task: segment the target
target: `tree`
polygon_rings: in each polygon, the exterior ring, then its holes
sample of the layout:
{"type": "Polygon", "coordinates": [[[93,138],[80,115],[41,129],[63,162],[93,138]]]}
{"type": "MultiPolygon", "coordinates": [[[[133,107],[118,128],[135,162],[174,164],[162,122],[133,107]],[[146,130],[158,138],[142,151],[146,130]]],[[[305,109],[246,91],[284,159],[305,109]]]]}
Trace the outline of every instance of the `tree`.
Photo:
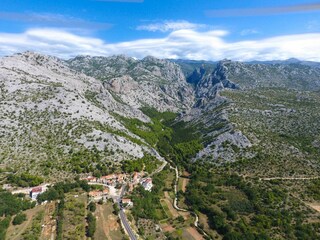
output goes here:
{"type": "Polygon", "coordinates": [[[90,202],[88,205],[88,210],[92,212],[95,212],[96,208],[96,204],[94,202],[90,202]]]}
{"type": "Polygon", "coordinates": [[[15,225],[19,225],[23,222],[27,220],[27,218],[26,214],[22,213],[20,213],[16,215],[13,220],[12,224],[15,225]]]}
{"type": "Polygon", "coordinates": [[[87,216],[87,224],[88,222],[87,229],[87,237],[93,237],[96,229],[96,219],[90,211],[87,216]]]}
{"type": "Polygon", "coordinates": [[[112,212],[116,215],[118,215],[120,210],[119,211],[119,207],[117,203],[115,203],[113,204],[114,212],[112,212]]]}

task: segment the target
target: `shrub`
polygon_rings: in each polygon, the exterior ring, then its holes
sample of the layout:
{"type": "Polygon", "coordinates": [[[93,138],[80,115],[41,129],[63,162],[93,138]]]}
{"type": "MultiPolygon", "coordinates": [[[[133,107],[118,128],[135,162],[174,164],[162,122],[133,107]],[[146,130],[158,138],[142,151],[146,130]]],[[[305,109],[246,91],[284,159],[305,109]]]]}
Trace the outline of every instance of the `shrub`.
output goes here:
{"type": "Polygon", "coordinates": [[[16,215],[13,220],[12,224],[15,225],[20,225],[22,223],[27,220],[27,218],[26,214],[22,213],[20,213],[16,215]]]}

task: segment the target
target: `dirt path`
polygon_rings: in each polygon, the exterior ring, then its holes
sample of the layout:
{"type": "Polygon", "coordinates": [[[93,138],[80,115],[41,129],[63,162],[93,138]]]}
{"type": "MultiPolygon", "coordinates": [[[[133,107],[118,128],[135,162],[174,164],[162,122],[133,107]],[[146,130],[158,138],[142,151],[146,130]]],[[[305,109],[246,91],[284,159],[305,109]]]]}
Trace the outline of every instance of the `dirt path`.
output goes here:
{"type": "Polygon", "coordinates": [[[101,221],[101,226],[105,235],[106,236],[108,240],[112,240],[111,239],[109,236],[110,229],[107,223],[107,221],[104,216],[104,209],[102,205],[97,205],[97,210],[96,212],[98,213],[96,217],[101,221]]]}
{"type": "Polygon", "coordinates": [[[320,212],[320,203],[306,203],[305,201],[305,204],[317,211],[320,212]]]}
{"type": "Polygon", "coordinates": [[[167,205],[172,216],[175,218],[179,216],[180,216],[179,212],[173,207],[171,199],[167,191],[164,192],[165,198],[166,199],[162,199],[166,202],[166,206],[167,205]]]}
{"type": "Polygon", "coordinates": [[[27,220],[20,225],[15,226],[11,224],[7,230],[6,239],[11,240],[18,240],[22,239],[21,235],[23,234],[30,225],[32,221],[32,218],[40,211],[44,209],[44,206],[37,206],[37,207],[25,211],[25,213],[27,216],[27,220]]]}
{"type": "Polygon", "coordinates": [[[107,204],[102,205],[96,204],[97,208],[95,212],[95,214],[97,221],[97,227],[98,231],[96,231],[95,239],[107,239],[109,240],[120,239],[123,237],[121,236],[120,235],[120,226],[118,222],[117,221],[117,216],[116,216],[112,213],[113,209],[112,205],[108,205],[111,203],[107,203],[107,204]],[[114,236],[115,234],[120,236],[116,237],[114,236]]]}
{"type": "Polygon", "coordinates": [[[263,178],[259,178],[260,182],[262,180],[266,181],[277,180],[309,180],[320,179],[320,176],[316,176],[314,177],[271,177],[263,178]]]}
{"type": "Polygon", "coordinates": [[[56,222],[54,218],[52,217],[54,213],[55,209],[55,204],[56,203],[52,202],[45,205],[45,213],[43,223],[43,227],[41,235],[41,239],[50,239],[54,240],[54,236],[56,228],[56,222]]]}
{"type": "Polygon", "coordinates": [[[196,240],[202,240],[204,239],[202,235],[194,228],[193,227],[189,227],[185,230],[196,240]]]}
{"type": "Polygon", "coordinates": [[[186,190],[186,187],[189,182],[189,179],[185,178],[181,178],[182,182],[182,186],[180,187],[183,189],[181,189],[185,194],[186,190]]]}

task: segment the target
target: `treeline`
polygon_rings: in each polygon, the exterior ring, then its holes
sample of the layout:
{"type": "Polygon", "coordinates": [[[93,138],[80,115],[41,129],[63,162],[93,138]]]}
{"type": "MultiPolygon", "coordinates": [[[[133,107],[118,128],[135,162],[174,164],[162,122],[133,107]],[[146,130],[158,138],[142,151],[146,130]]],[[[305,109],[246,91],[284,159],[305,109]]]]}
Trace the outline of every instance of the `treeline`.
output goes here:
{"type": "MultiPolygon", "coordinates": [[[[28,200],[24,199],[24,195],[17,194],[15,195],[11,194],[10,192],[1,190],[0,193],[0,216],[2,217],[0,221],[0,239],[5,239],[6,232],[9,225],[11,221],[12,216],[18,213],[18,217],[20,212],[34,207],[36,202],[32,202],[28,200]]],[[[25,220],[23,219],[19,219],[19,216],[17,220],[15,217],[15,223],[19,224],[19,222],[25,220]]],[[[19,215],[23,218],[23,213],[19,215]]]]}
{"type": "Polygon", "coordinates": [[[131,160],[123,161],[122,164],[122,170],[127,173],[138,172],[139,172],[143,170],[149,173],[152,173],[160,164],[160,163],[154,156],[145,153],[143,157],[139,159],[135,160],[131,160]]]}
{"type": "Polygon", "coordinates": [[[26,173],[21,173],[23,174],[12,174],[8,175],[7,180],[7,182],[21,187],[30,187],[37,186],[44,182],[44,180],[42,177],[26,173]]]}
{"type": "Polygon", "coordinates": [[[20,212],[34,207],[35,203],[30,201],[23,198],[25,196],[18,195],[14,195],[7,191],[0,191],[0,216],[11,216],[16,214],[20,212]]]}
{"type": "Polygon", "coordinates": [[[88,192],[91,190],[91,186],[84,180],[77,180],[74,182],[61,182],[57,183],[42,194],[38,195],[37,199],[38,203],[40,203],[46,201],[60,200],[64,199],[64,194],[69,192],[77,188],[81,188],[85,191],[88,192]]]}

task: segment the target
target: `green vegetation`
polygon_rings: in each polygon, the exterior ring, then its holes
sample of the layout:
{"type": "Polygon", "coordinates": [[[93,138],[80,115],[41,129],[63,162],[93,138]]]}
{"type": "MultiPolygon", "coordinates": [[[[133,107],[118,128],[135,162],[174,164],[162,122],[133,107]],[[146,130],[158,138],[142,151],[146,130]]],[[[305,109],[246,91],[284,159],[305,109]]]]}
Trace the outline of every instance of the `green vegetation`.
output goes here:
{"type": "Polygon", "coordinates": [[[131,198],[134,203],[134,207],[132,210],[132,214],[136,220],[139,218],[151,219],[157,221],[159,221],[166,218],[166,214],[161,204],[160,199],[163,195],[166,185],[166,178],[170,170],[167,166],[163,171],[153,176],[153,182],[154,186],[151,192],[144,190],[142,186],[137,187],[132,194],[131,198]]]}
{"type": "Polygon", "coordinates": [[[311,196],[312,199],[318,201],[320,201],[320,179],[314,179],[316,180],[312,180],[310,185],[306,187],[308,188],[307,189],[306,191],[309,196],[311,196]]]}
{"type": "Polygon", "coordinates": [[[8,216],[6,217],[1,220],[0,221],[0,240],[4,240],[6,235],[6,232],[10,224],[11,218],[11,216],[8,216]]]}
{"type": "Polygon", "coordinates": [[[91,239],[94,235],[96,228],[96,219],[90,211],[87,215],[87,222],[88,226],[87,224],[86,235],[87,237],[91,237],[91,239]]]}
{"type": "Polygon", "coordinates": [[[16,175],[10,174],[7,179],[8,182],[12,184],[14,184],[21,187],[31,187],[40,185],[44,180],[42,177],[33,175],[27,173],[23,173],[19,175],[16,175]]]}
{"type": "Polygon", "coordinates": [[[83,195],[81,191],[75,191],[66,194],[64,199],[63,220],[62,235],[63,239],[84,239],[86,232],[86,223],[85,219],[86,215],[86,195],[83,195]],[[75,198],[75,194],[80,194],[75,198]]]}
{"type": "Polygon", "coordinates": [[[2,216],[5,218],[0,218],[0,240],[5,239],[5,237],[6,231],[10,224],[11,218],[12,215],[19,214],[13,219],[13,224],[19,224],[23,222],[25,217],[25,214],[19,212],[35,207],[35,203],[25,199],[18,195],[14,195],[9,192],[5,191],[1,190],[3,191],[0,191],[0,216],[2,216]]]}
{"type": "Polygon", "coordinates": [[[29,209],[34,207],[35,205],[35,203],[28,200],[26,200],[22,198],[17,195],[14,195],[9,192],[5,191],[0,191],[0,216],[11,216],[20,212],[21,211],[29,209]]]}
{"type": "Polygon", "coordinates": [[[161,164],[157,158],[156,158],[151,155],[145,153],[143,157],[139,159],[135,160],[131,160],[125,161],[122,162],[122,170],[127,173],[131,173],[135,171],[139,172],[143,170],[149,173],[151,173],[161,164]]]}
{"type": "Polygon", "coordinates": [[[229,175],[227,169],[223,167],[214,167],[205,164],[202,166],[190,166],[189,170],[193,173],[185,194],[186,204],[192,209],[205,214],[208,218],[209,226],[217,231],[225,239],[310,239],[317,239],[319,236],[317,230],[320,226],[319,220],[312,223],[307,222],[312,218],[312,212],[306,208],[297,208],[301,203],[290,195],[286,189],[268,182],[252,181],[247,181],[243,178],[234,174],[229,175]]]}
{"type": "Polygon", "coordinates": [[[42,221],[44,216],[44,212],[42,211],[38,213],[32,220],[31,226],[23,233],[23,239],[26,240],[36,240],[40,238],[42,227],[41,229],[42,221]]]}
{"type": "Polygon", "coordinates": [[[18,213],[14,218],[12,222],[13,225],[19,225],[25,221],[27,220],[27,218],[26,214],[22,213],[18,213]]]}
{"type": "Polygon", "coordinates": [[[63,219],[64,202],[64,199],[62,199],[57,203],[55,212],[57,225],[56,232],[56,238],[57,240],[61,240],[63,239],[62,236],[63,219]]]}
{"type": "Polygon", "coordinates": [[[241,164],[237,164],[236,171],[242,175],[263,176],[316,176],[320,173],[316,165],[319,164],[320,150],[319,146],[320,141],[319,137],[320,125],[318,120],[320,116],[320,99],[319,94],[311,92],[302,92],[280,88],[260,88],[240,91],[225,91],[222,94],[230,99],[234,102],[234,107],[227,109],[229,117],[231,122],[236,123],[236,129],[240,130],[249,138],[252,143],[256,143],[253,148],[246,151],[254,157],[252,159],[240,158],[241,164]]]}
{"type": "Polygon", "coordinates": [[[90,185],[88,185],[87,181],[79,180],[78,180],[74,182],[60,182],[51,187],[45,192],[38,196],[37,201],[40,203],[46,201],[58,200],[62,200],[64,198],[64,194],[72,191],[75,189],[80,188],[87,192],[89,192],[91,188],[90,185]]]}
{"type": "Polygon", "coordinates": [[[195,156],[196,153],[203,148],[201,140],[201,134],[198,132],[196,127],[188,125],[188,123],[182,121],[178,122],[175,121],[177,115],[170,112],[165,112],[161,113],[152,108],[145,107],[141,109],[145,114],[151,118],[152,122],[150,123],[145,123],[137,119],[129,119],[118,116],[118,117],[128,129],[140,137],[144,139],[158,150],[162,156],[165,156],[177,163],[183,164],[189,161],[191,157],[195,156]]]}
{"type": "Polygon", "coordinates": [[[120,210],[118,205],[119,204],[115,203],[113,205],[113,213],[116,215],[118,215],[120,210]]]}
{"type": "Polygon", "coordinates": [[[95,212],[96,210],[96,203],[94,202],[90,202],[88,206],[87,207],[88,210],[92,212],[95,212]]]}

